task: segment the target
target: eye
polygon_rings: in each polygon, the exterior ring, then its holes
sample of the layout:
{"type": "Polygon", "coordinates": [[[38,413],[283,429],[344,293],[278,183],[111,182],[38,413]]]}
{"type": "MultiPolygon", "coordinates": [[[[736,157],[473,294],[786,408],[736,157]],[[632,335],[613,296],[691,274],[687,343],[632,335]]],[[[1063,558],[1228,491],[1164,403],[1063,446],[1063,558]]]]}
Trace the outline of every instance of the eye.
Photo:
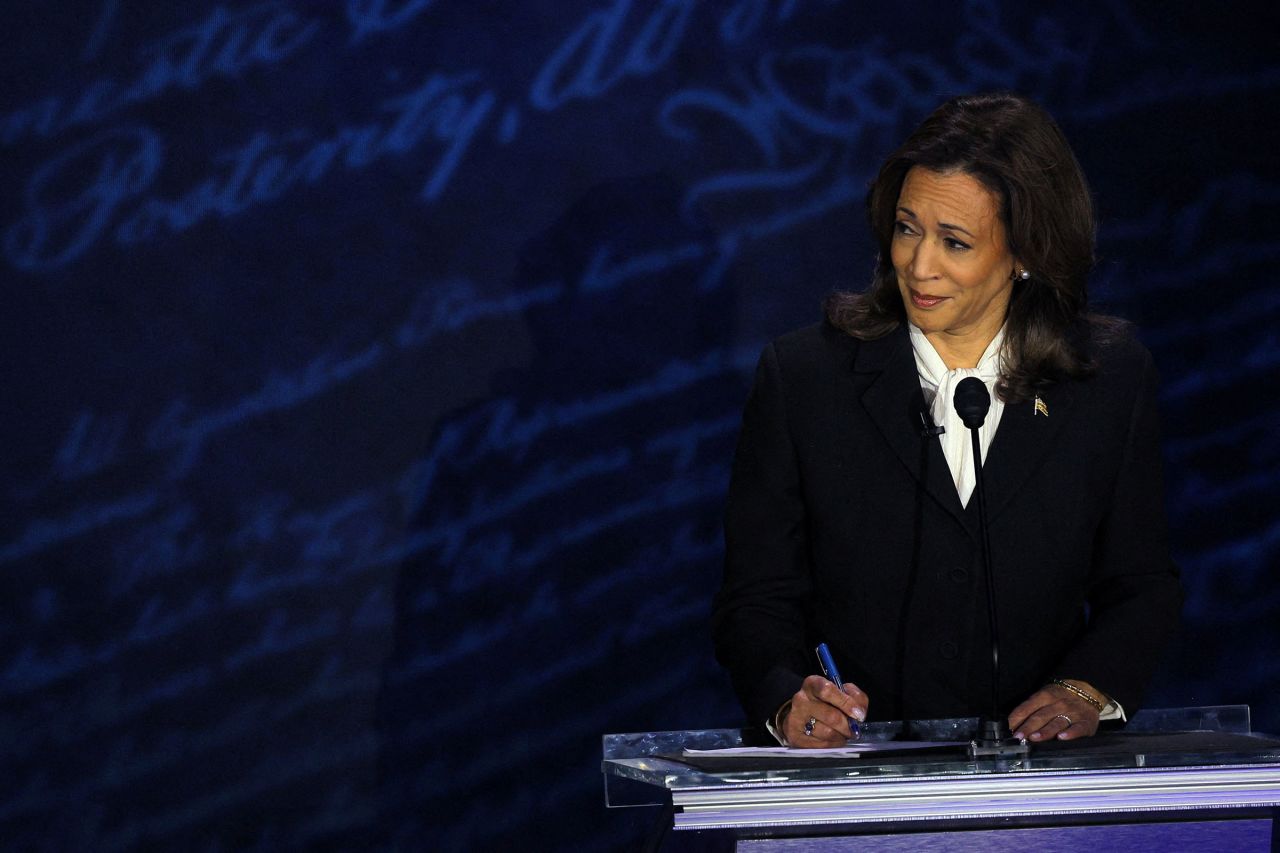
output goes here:
{"type": "Polygon", "coordinates": [[[916,233],[914,228],[909,222],[902,220],[895,221],[894,227],[895,233],[906,236],[914,236],[916,233]]]}
{"type": "Polygon", "coordinates": [[[949,237],[944,239],[944,244],[950,249],[957,251],[969,250],[971,246],[957,239],[949,237]]]}

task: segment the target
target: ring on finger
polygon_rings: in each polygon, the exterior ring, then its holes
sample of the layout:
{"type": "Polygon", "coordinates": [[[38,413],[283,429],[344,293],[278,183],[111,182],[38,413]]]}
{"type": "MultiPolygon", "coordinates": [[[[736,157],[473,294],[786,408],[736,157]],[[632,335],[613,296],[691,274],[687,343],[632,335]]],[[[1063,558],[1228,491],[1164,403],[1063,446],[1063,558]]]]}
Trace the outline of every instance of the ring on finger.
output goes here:
{"type": "Polygon", "coordinates": [[[814,734],[814,728],[817,722],[817,718],[811,716],[805,723],[803,728],[805,735],[812,737],[814,734]]]}
{"type": "Polygon", "coordinates": [[[1066,721],[1069,727],[1075,723],[1065,714],[1061,713],[1056,715],[1055,714],[1055,719],[1060,717],[1066,721]]]}

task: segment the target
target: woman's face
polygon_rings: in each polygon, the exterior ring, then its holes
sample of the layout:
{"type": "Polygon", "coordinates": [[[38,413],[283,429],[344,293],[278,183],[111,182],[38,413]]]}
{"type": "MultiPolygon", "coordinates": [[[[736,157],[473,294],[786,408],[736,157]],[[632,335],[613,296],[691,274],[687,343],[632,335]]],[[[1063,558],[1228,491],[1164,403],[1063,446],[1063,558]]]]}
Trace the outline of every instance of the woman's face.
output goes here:
{"type": "Polygon", "coordinates": [[[908,172],[899,195],[891,255],[908,320],[929,335],[945,334],[988,343],[1003,324],[1012,288],[1011,276],[1016,262],[1007,248],[1006,231],[998,213],[997,197],[967,172],[939,173],[916,166],[908,172]]]}

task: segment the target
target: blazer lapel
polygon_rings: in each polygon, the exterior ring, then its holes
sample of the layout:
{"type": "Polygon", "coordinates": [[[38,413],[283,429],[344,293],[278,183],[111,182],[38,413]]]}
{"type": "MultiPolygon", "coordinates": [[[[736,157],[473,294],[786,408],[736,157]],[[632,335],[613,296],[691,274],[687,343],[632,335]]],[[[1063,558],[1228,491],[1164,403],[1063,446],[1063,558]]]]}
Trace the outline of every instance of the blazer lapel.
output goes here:
{"type": "MultiPolygon", "coordinates": [[[[1006,406],[982,468],[987,497],[988,523],[992,522],[1014,497],[1019,489],[1030,479],[1068,420],[1076,397],[1076,392],[1071,383],[1058,383],[1040,392],[1039,399],[1043,405],[1037,408],[1035,399],[1006,406]]],[[[976,524],[977,502],[972,499],[966,509],[976,524]]]]}
{"type": "Polygon", "coordinates": [[[926,410],[915,361],[906,327],[902,327],[884,338],[860,343],[853,367],[856,373],[877,374],[863,393],[860,402],[886,441],[913,478],[922,483],[932,498],[973,534],[978,528],[967,520],[938,439],[933,436],[923,437],[920,413],[926,410]]]}

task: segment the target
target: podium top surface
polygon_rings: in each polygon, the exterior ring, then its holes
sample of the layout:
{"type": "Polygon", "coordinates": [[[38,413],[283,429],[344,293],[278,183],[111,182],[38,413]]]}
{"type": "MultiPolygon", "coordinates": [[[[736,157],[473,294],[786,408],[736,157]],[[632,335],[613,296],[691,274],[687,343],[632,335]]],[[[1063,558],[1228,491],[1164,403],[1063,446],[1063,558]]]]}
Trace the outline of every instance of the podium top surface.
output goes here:
{"type": "MultiPolygon", "coordinates": [[[[1038,775],[1080,774],[1141,768],[1211,768],[1268,765],[1280,772],[1280,737],[1251,732],[1248,705],[1142,710],[1122,729],[1084,739],[1033,744],[1028,758],[1005,760],[970,758],[962,745],[921,750],[877,752],[855,757],[832,758],[683,756],[684,749],[710,750],[765,744],[745,742],[743,729],[713,729],[604,735],[602,770],[608,778],[627,779],[674,793],[683,790],[766,785],[770,787],[855,782],[940,779],[993,774],[1038,775]]],[[[865,726],[862,742],[886,743],[905,739],[967,743],[977,729],[976,718],[874,723],[865,726]]]]}

